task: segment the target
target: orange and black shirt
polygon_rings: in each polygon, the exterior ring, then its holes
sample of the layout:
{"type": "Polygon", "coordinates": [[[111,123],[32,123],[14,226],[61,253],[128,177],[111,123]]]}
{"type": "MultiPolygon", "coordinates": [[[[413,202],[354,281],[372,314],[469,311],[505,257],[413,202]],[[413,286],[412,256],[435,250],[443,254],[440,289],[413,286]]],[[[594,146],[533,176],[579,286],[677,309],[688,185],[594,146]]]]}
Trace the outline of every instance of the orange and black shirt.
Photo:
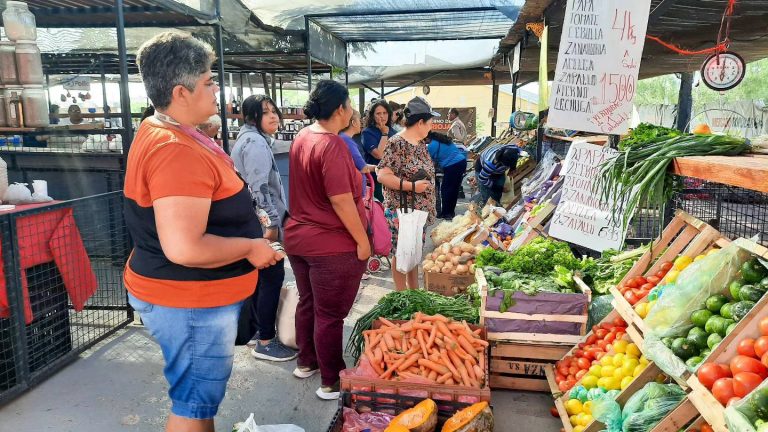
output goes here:
{"type": "Polygon", "coordinates": [[[142,123],[129,151],[124,191],[126,224],[134,242],[134,249],[126,266],[124,278],[127,289],[139,299],[162,306],[193,308],[224,306],[235,303],[249,296],[255,290],[258,274],[254,267],[245,259],[222,267],[210,269],[187,267],[173,263],[164,255],[158,236],[153,207],[154,200],[170,196],[210,198],[211,202],[206,233],[223,237],[259,238],[261,231],[247,186],[234,169],[214,153],[179,130],[150,117],[142,123]]]}

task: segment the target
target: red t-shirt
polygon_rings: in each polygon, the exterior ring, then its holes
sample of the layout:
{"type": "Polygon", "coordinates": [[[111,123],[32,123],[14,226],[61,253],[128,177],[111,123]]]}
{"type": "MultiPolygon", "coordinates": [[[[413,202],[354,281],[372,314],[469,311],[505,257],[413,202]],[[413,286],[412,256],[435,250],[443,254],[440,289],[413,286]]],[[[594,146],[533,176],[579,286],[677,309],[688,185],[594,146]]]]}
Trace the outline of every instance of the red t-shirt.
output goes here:
{"type": "Polygon", "coordinates": [[[289,206],[290,216],[285,228],[284,246],[287,254],[303,256],[328,256],[357,251],[357,244],[333,209],[329,197],[351,193],[364,226],[367,226],[362,199],[362,175],[355,167],[346,143],[338,135],[326,133],[318,133],[305,128],[296,137],[291,147],[289,155],[289,206]]]}

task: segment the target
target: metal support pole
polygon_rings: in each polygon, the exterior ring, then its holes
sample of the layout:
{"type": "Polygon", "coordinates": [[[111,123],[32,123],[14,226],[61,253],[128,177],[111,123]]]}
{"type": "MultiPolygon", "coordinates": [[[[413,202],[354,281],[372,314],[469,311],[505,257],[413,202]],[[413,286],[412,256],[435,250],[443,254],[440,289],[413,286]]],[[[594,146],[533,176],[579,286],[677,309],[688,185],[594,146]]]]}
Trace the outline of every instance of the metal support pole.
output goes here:
{"type": "Polygon", "coordinates": [[[364,110],[365,108],[365,88],[360,86],[359,91],[359,111],[361,114],[361,116],[365,116],[364,110]]]}
{"type": "MultiPolygon", "coordinates": [[[[45,74],[45,78],[47,94],[49,106],[49,111],[50,109],[50,105],[54,104],[53,103],[53,100],[51,96],[50,87],[50,78],[48,74],[45,74]]],[[[57,113],[51,113],[54,114],[59,114],[57,113]]]]}
{"type": "Polygon", "coordinates": [[[271,82],[272,90],[271,94],[273,101],[277,100],[277,85],[275,73],[271,73],[271,82]]]}
{"type": "Polygon", "coordinates": [[[10,214],[2,216],[3,234],[10,241],[2,249],[2,258],[6,274],[7,294],[11,319],[9,324],[12,342],[4,340],[4,344],[11,344],[17,385],[28,388],[30,376],[30,365],[28,349],[23,289],[21,277],[21,265],[19,261],[19,247],[17,233],[17,219],[10,214]]]}
{"type": "Polygon", "coordinates": [[[261,73],[262,83],[265,93],[265,95],[270,98],[273,98],[273,95],[270,95],[270,88],[268,83],[267,74],[264,72],[261,73]]]}
{"type": "Polygon", "coordinates": [[[280,101],[280,106],[281,108],[284,107],[283,90],[283,86],[282,77],[280,77],[279,80],[280,101]]]}
{"type": "Polygon", "coordinates": [[[312,68],[311,45],[311,41],[309,37],[309,18],[305,15],[305,19],[306,41],[307,68],[308,77],[307,78],[307,89],[311,94],[312,88],[312,68]]]}
{"type": "Polygon", "coordinates": [[[517,109],[517,94],[518,86],[517,88],[519,77],[519,72],[514,74],[513,78],[512,91],[512,113],[513,113],[518,110],[517,109]]]}
{"type": "Polygon", "coordinates": [[[345,86],[347,86],[348,88],[349,82],[349,75],[348,71],[349,65],[349,54],[345,43],[345,86]]]}
{"type": "Polygon", "coordinates": [[[492,80],[492,108],[493,112],[491,130],[491,136],[496,138],[496,126],[498,115],[498,111],[499,87],[496,81],[496,76],[495,71],[491,70],[492,80]]]}
{"type": "Polygon", "coordinates": [[[384,80],[381,80],[381,85],[380,90],[381,88],[380,94],[380,98],[383,99],[384,97],[384,92],[385,94],[384,87],[384,80]]]}
{"type": "Polygon", "coordinates": [[[119,58],[120,80],[120,90],[121,114],[123,133],[123,154],[126,159],[133,139],[133,133],[129,89],[129,78],[127,61],[127,52],[125,36],[125,28],[124,5],[123,0],[116,0],[117,20],[117,39],[119,58]]]}
{"type": "Polygon", "coordinates": [[[214,29],[216,44],[216,51],[219,81],[220,87],[220,113],[222,125],[221,128],[222,146],[224,151],[229,153],[229,137],[226,113],[226,95],[225,91],[224,50],[222,30],[221,19],[221,0],[215,0],[215,5],[216,15],[218,22],[214,25],[214,29]]]}
{"type": "Polygon", "coordinates": [[[110,110],[107,98],[106,81],[105,69],[103,63],[103,59],[100,55],[99,60],[100,72],[102,92],[103,102],[103,111],[105,115],[105,125],[110,124],[111,126],[110,115],[110,110]]]}
{"type": "Polygon", "coordinates": [[[683,132],[688,132],[692,111],[692,96],[693,80],[694,74],[690,72],[681,73],[681,80],[678,103],[678,112],[676,126],[677,129],[683,132]]]}

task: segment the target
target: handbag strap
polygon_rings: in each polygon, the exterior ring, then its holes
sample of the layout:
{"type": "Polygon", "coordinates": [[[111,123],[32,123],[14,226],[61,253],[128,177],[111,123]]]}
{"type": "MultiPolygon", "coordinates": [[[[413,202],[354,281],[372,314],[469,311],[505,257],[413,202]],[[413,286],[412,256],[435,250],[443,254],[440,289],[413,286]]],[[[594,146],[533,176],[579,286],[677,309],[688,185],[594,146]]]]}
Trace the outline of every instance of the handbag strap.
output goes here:
{"type": "MultiPolygon", "coordinates": [[[[404,179],[402,176],[400,179],[400,208],[407,210],[408,208],[408,193],[403,190],[403,185],[404,179]]],[[[412,204],[411,209],[415,211],[415,183],[412,183],[413,189],[409,192],[411,192],[412,204]]]]}

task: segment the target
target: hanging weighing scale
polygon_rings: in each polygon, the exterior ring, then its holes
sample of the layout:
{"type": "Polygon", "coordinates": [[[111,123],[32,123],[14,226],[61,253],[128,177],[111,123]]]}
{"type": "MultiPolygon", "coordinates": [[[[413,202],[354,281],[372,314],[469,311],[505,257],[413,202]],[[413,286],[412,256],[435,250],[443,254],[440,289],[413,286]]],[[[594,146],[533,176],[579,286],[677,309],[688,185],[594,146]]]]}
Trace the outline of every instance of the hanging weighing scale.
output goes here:
{"type": "Polygon", "coordinates": [[[744,78],[746,73],[746,65],[744,59],[736,53],[731,51],[720,52],[712,55],[706,59],[701,69],[701,74],[704,84],[711,89],[717,91],[727,91],[739,85],[744,78]]]}

